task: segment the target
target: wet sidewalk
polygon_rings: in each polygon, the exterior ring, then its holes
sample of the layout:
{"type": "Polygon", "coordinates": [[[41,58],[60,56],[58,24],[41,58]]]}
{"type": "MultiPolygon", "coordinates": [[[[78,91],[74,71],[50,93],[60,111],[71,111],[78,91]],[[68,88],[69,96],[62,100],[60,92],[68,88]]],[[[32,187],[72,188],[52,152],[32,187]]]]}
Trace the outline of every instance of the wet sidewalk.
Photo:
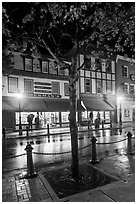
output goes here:
{"type": "MultiPolygon", "coordinates": [[[[63,127],[61,128],[57,127],[59,128],[51,128],[49,129],[49,133],[50,135],[65,134],[69,134],[70,132],[70,128],[68,127],[63,127]]],[[[45,129],[42,129],[29,131],[29,137],[46,136],[48,136],[48,131],[45,127],[45,129]]],[[[24,134],[21,135],[20,136],[18,131],[14,132],[6,132],[6,139],[12,138],[16,138],[20,139],[28,137],[27,136],[27,132],[25,131],[21,132],[24,134]]],[[[134,127],[134,123],[133,122],[129,122],[127,123],[123,123],[121,127],[121,129],[123,128],[130,127],[134,127]]],[[[83,132],[88,131],[88,127],[86,126],[79,126],[78,129],[79,132],[83,132]]],[[[119,124],[118,123],[114,123],[116,124],[113,124],[113,128],[119,128],[119,124]]],[[[108,124],[106,125],[105,125],[104,129],[110,129],[110,125],[108,124]]],[[[90,129],[90,131],[94,131],[95,129],[95,128],[93,125],[90,129]]],[[[102,126],[101,124],[99,130],[102,130],[102,126]]]]}
{"type": "MultiPolygon", "coordinates": [[[[2,182],[2,201],[5,202],[63,202],[135,202],[135,155],[129,155],[123,154],[125,155],[116,155],[111,157],[107,157],[102,160],[97,164],[93,167],[109,175],[118,179],[118,181],[87,191],[60,199],[58,197],[43,175],[43,171],[48,168],[45,166],[41,167],[38,169],[36,169],[38,176],[34,178],[28,179],[19,179],[19,175],[24,171],[20,169],[12,172],[3,173],[2,182]]],[[[55,167],[57,172],[60,167],[61,169],[61,164],[55,167]]],[[[84,163],[89,164],[89,160],[83,160],[84,163]]]]}

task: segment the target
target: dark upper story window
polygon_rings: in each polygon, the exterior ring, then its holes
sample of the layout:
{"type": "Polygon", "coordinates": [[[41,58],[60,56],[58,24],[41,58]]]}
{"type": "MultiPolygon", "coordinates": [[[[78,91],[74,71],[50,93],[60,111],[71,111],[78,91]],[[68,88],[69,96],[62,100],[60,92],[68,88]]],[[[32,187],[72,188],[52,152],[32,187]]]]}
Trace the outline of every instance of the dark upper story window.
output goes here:
{"type": "Polygon", "coordinates": [[[32,71],[33,65],[32,59],[30,58],[25,58],[24,61],[24,67],[26,71],[32,71]]]}
{"type": "Polygon", "coordinates": [[[40,61],[38,59],[34,59],[33,62],[33,72],[37,72],[40,73],[41,71],[40,61]]]}
{"type": "Polygon", "coordinates": [[[50,60],[49,63],[49,73],[52,74],[57,75],[58,73],[58,67],[57,63],[54,62],[54,60],[50,60]]]}
{"type": "Polygon", "coordinates": [[[19,92],[18,91],[18,78],[14,77],[9,77],[8,80],[8,92],[13,93],[19,92]]]}
{"type": "Polygon", "coordinates": [[[127,79],[128,75],[128,66],[122,65],[122,76],[126,77],[127,79]]]}
{"type": "Polygon", "coordinates": [[[49,72],[48,65],[48,61],[42,61],[41,63],[42,73],[48,73],[49,72]]]}

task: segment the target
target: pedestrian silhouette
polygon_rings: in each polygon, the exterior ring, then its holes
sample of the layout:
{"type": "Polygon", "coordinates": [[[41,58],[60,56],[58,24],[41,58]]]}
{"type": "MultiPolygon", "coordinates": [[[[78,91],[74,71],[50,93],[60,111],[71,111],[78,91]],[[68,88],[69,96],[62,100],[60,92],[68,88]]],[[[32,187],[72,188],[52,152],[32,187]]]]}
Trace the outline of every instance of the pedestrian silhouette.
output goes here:
{"type": "Polygon", "coordinates": [[[29,130],[33,131],[32,130],[32,123],[34,116],[33,114],[29,114],[27,118],[28,126],[29,126],[29,130]]]}

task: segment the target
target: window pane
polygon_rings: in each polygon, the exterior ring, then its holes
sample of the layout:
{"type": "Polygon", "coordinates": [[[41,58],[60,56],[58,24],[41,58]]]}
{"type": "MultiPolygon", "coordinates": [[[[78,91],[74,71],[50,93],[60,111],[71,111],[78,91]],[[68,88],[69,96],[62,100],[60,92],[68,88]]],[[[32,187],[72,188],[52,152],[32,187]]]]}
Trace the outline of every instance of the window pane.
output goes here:
{"type": "Polygon", "coordinates": [[[112,81],[112,94],[115,95],[115,83],[116,82],[112,81]]]}
{"type": "Polygon", "coordinates": [[[90,79],[85,79],[85,91],[86,93],[90,93],[90,79]]]}
{"type": "Polygon", "coordinates": [[[90,77],[90,71],[85,71],[85,73],[86,77],[90,77]]]}
{"type": "Polygon", "coordinates": [[[96,93],[96,83],[95,79],[92,79],[92,93],[96,93]]]}
{"type": "Polygon", "coordinates": [[[106,94],[106,80],[103,80],[103,94],[106,94]]]}
{"type": "Polygon", "coordinates": [[[105,72],[106,72],[106,63],[104,58],[102,61],[102,71],[105,72]]]}
{"type": "Polygon", "coordinates": [[[40,61],[38,59],[34,59],[33,62],[33,72],[41,72],[40,65],[40,61]]]}
{"type": "Polygon", "coordinates": [[[97,78],[101,78],[101,73],[99,72],[97,72],[97,78]]]}
{"type": "Polygon", "coordinates": [[[107,79],[111,80],[111,74],[107,74],[107,79]]]}
{"type": "Polygon", "coordinates": [[[107,94],[111,94],[112,92],[111,81],[107,81],[107,94]]]}
{"type": "Polygon", "coordinates": [[[81,89],[81,93],[85,93],[84,86],[85,88],[84,83],[84,78],[82,76],[80,80],[81,89]]]}
{"type": "Polygon", "coordinates": [[[25,70],[28,71],[32,71],[32,59],[26,58],[25,59],[25,70]]]}
{"type": "Polygon", "coordinates": [[[92,71],[92,77],[95,78],[95,71],[92,71]]]}
{"type": "Polygon", "coordinates": [[[130,85],[130,94],[135,94],[135,86],[134,85],[130,85]]]}
{"type": "Polygon", "coordinates": [[[64,95],[67,96],[69,95],[69,84],[68,83],[64,83],[64,95]]]}
{"type": "Polygon", "coordinates": [[[42,73],[48,73],[48,62],[44,61],[42,61],[42,73]]]}
{"type": "Polygon", "coordinates": [[[52,60],[50,60],[49,65],[49,72],[50,74],[54,74],[57,75],[57,71],[58,67],[56,63],[52,60]]]}
{"type": "Polygon", "coordinates": [[[106,79],[106,73],[102,73],[103,80],[104,79],[106,79]]]}
{"type": "Polygon", "coordinates": [[[34,89],[33,80],[29,79],[24,79],[24,92],[27,93],[33,93],[34,91],[34,89]]]}
{"type": "Polygon", "coordinates": [[[128,86],[129,88],[128,84],[125,83],[123,89],[124,87],[124,93],[126,94],[130,93],[129,92],[128,86]]]}
{"type": "Polygon", "coordinates": [[[91,69],[94,70],[95,70],[95,57],[91,57],[91,69]]]}
{"type": "Polygon", "coordinates": [[[84,70],[80,70],[80,76],[84,76],[84,70]]]}
{"type": "Polygon", "coordinates": [[[17,92],[18,90],[18,78],[13,77],[9,77],[9,81],[8,79],[9,85],[9,92],[17,92]]]}
{"type": "Polygon", "coordinates": [[[128,67],[123,65],[122,66],[122,72],[124,77],[128,77],[128,67]]]}
{"type": "Polygon", "coordinates": [[[115,62],[113,61],[111,62],[112,68],[112,73],[115,73],[115,62]]]}
{"type": "Polygon", "coordinates": [[[102,88],[101,81],[100,79],[97,79],[97,93],[101,93],[102,92],[102,88]]]}

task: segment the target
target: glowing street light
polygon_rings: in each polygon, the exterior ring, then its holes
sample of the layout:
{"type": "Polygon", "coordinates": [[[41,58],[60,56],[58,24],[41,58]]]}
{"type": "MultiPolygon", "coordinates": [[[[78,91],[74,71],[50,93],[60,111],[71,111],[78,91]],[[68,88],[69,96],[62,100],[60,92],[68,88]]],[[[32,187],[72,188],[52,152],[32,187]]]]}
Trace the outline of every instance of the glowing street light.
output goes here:
{"type": "Polygon", "coordinates": [[[22,135],[22,129],[21,118],[21,114],[20,103],[20,99],[24,96],[19,92],[17,95],[17,96],[19,100],[19,135],[22,135]]]}

